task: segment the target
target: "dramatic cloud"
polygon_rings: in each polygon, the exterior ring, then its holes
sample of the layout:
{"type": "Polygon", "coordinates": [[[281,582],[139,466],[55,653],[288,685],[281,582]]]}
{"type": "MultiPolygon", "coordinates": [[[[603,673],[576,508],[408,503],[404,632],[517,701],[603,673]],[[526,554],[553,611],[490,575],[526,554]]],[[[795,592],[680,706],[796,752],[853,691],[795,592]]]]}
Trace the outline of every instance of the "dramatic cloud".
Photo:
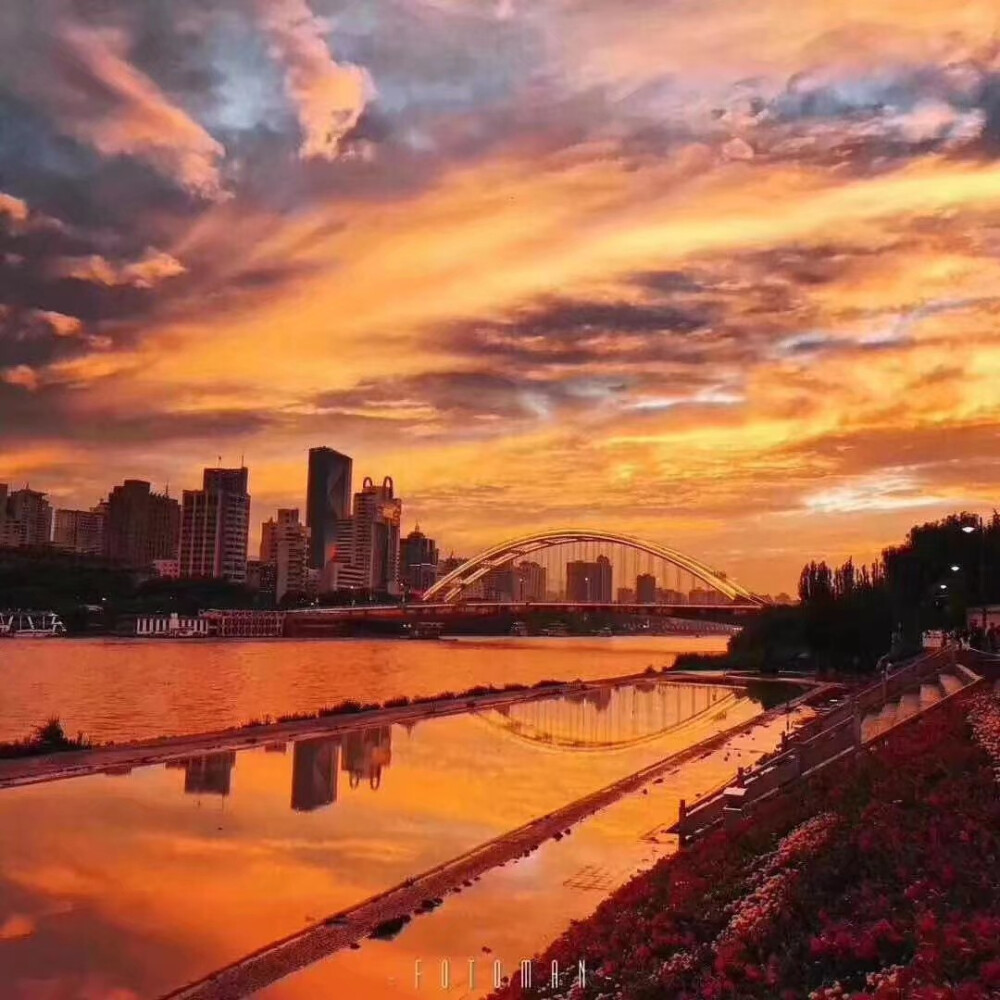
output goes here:
{"type": "Polygon", "coordinates": [[[79,335],[83,329],[83,324],[80,319],[51,311],[37,311],[33,314],[39,319],[47,323],[53,332],[60,337],[71,337],[79,335]]]}
{"type": "Polygon", "coordinates": [[[13,223],[21,223],[27,220],[29,212],[27,203],[22,199],[16,198],[10,195],[0,192],[0,217],[5,217],[13,223]]]}
{"type": "Polygon", "coordinates": [[[575,522],[616,527],[684,547],[765,590],[790,589],[804,555],[868,558],[918,517],[989,506],[1000,486],[1000,57],[993,0],[948,5],[926,0],[764,0],[760,3],[545,0],[530,4],[475,0],[177,0],[167,8],[153,0],[14,0],[0,8],[0,481],[30,476],[64,502],[87,507],[124,474],[177,483],[196,481],[201,463],[246,453],[260,519],[275,505],[301,505],[305,450],[323,442],[354,454],[359,474],[394,475],[407,509],[447,549],[467,551],[523,529],[575,522]]]}
{"type": "Polygon", "coordinates": [[[126,285],[138,288],[151,288],[163,281],[185,273],[186,269],[177,259],[166,253],[149,248],[139,260],[117,265],[97,254],[76,258],[58,258],[52,262],[51,273],[54,277],[73,278],[84,281],[89,281],[108,286],[126,285]]]}
{"type": "Polygon", "coordinates": [[[332,28],[329,23],[313,14],[304,0],[255,0],[260,23],[268,37],[271,54],[283,66],[288,94],[295,105],[303,136],[300,152],[306,158],[335,159],[339,153],[342,140],[358,122],[371,92],[371,82],[363,69],[352,65],[339,65],[331,56],[325,35],[332,28]]]}
{"type": "Polygon", "coordinates": [[[39,378],[37,372],[29,366],[21,364],[7,368],[0,369],[0,380],[10,385],[20,387],[30,391],[37,389],[39,385],[39,378]]]}
{"type": "Polygon", "coordinates": [[[0,17],[0,28],[5,32],[4,59],[0,66],[0,78],[21,98],[36,102],[60,131],[90,145],[106,157],[133,155],[193,193],[208,199],[222,196],[220,161],[225,152],[221,144],[162,92],[150,78],[129,61],[129,39],[123,29],[88,26],[71,18],[68,5],[46,0],[31,6],[18,1],[0,17]]]}

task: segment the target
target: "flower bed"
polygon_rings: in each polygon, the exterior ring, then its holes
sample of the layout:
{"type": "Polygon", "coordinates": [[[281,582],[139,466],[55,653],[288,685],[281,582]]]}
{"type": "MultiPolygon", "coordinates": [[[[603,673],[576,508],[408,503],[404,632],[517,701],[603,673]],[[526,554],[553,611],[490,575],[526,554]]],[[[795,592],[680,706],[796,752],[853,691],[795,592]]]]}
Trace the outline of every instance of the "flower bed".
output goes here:
{"type": "Polygon", "coordinates": [[[1000,995],[1000,808],[994,774],[1000,706],[992,694],[959,697],[894,732],[884,745],[828,767],[809,782],[763,806],[751,822],[729,832],[721,831],[633,880],[604,902],[588,920],[573,924],[535,965],[575,970],[582,958],[588,970],[586,986],[577,982],[575,971],[557,987],[545,984],[522,990],[517,979],[494,996],[510,1000],[523,996],[597,1000],[652,1000],[656,998],[812,998],[856,997],[972,1000],[1000,995]]]}

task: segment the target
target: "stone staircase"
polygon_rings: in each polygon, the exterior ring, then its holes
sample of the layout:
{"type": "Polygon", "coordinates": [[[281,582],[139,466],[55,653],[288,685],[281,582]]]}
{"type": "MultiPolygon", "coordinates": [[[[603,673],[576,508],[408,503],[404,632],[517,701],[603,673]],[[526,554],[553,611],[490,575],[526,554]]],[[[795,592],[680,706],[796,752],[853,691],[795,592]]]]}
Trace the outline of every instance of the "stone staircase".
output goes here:
{"type": "Polygon", "coordinates": [[[888,701],[877,711],[871,711],[863,717],[861,727],[861,743],[867,743],[879,737],[903,721],[927,709],[946,697],[959,691],[969,683],[969,679],[959,674],[942,671],[937,677],[931,678],[921,683],[919,690],[907,692],[896,698],[888,701]]]}
{"type": "Polygon", "coordinates": [[[939,650],[925,655],[838,701],[783,742],[781,750],[777,755],[766,757],[747,771],[741,769],[733,783],[702,798],[689,807],[682,800],[677,823],[669,830],[679,835],[682,844],[719,823],[735,824],[750,814],[756,804],[846,754],[857,752],[913,717],[917,716],[970,685],[982,681],[982,676],[959,662],[952,650],[939,650]]]}

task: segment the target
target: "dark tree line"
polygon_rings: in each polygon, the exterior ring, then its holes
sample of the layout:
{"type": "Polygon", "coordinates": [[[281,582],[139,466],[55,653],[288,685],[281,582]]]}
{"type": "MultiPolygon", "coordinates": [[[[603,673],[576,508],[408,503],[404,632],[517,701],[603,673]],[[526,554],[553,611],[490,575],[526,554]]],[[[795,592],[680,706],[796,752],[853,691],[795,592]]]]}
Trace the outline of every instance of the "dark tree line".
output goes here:
{"type": "Polygon", "coordinates": [[[813,561],[803,567],[798,584],[799,605],[767,609],[730,642],[729,664],[740,669],[774,670],[798,667],[866,672],[872,670],[883,654],[904,655],[920,649],[922,632],[934,629],[951,630],[964,628],[968,613],[984,605],[1000,604],[1000,516],[996,512],[981,525],[975,516],[965,512],[913,527],[902,544],[886,548],[873,564],[857,566],[851,558],[838,567],[813,561]]]}

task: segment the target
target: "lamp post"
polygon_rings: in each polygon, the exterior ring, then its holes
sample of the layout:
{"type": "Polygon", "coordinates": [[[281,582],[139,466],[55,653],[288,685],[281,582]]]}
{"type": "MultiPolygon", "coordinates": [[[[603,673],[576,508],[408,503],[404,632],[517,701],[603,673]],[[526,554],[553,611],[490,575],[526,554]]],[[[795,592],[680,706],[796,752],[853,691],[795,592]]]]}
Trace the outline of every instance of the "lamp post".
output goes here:
{"type": "Polygon", "coordinates": [[[967,536],[979,532],[979,593],[982,613],[982,626],[985,631],[987,624],[987,612],[985,588],[985,526],[981,516],[977,516],[975,525],[963,525],[962,530],[967,536]]]}

